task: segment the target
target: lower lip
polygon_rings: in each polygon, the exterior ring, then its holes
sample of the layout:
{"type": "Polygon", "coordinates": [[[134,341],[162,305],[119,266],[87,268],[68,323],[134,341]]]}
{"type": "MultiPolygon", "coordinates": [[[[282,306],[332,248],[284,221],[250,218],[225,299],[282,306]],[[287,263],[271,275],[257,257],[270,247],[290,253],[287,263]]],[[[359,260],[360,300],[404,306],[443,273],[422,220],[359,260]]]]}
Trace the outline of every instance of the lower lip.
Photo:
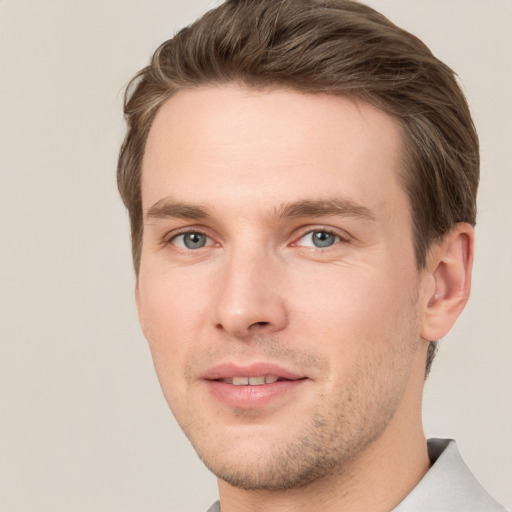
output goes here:
{"type": "Polygon", "coordinates": [[[283,397],[294,391],[303,385],[307,379],[300,379],[298,380],[290,380],[276,381],[275,383],[258,385],[235,385],[223,382],[210,380],[205,381],[211,393],[220,401],[226,405],[234,408],[249,409],[254,409],[264,407],[273,401],[283,397]]]}

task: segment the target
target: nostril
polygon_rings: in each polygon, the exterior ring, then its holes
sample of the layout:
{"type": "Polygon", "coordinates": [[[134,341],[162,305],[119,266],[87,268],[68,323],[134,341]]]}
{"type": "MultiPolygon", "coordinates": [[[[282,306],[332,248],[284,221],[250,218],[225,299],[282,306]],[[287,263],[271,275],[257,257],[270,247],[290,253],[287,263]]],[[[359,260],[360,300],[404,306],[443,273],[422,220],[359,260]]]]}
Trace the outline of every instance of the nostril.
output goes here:
{"type": "Polygon", "coordinates": [[[254,323],[249,327],[258,326],[265,326],[269,325],[269,322],[261,321],[259,322],[254,323]]]}

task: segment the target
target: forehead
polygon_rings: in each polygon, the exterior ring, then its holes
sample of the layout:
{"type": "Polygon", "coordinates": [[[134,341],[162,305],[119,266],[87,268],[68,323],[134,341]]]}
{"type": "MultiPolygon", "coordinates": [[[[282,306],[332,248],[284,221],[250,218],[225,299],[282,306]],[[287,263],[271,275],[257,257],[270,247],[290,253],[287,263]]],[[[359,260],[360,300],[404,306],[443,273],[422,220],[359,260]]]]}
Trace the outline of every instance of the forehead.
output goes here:
{"type": "Polygon", "coordinates": [[[224,86],[181,91],[167,101],[158,112],[149,135],[143,162],[142,195],[145,209],[168,195],[203,204],[227,205],[236,202],[246,210],[258,196],[258,204],[304,199],[308,195],[319,199],[339,194],[358,202],[389,203],[393,194],[400,194],[398,174],[401,164],[402,145],[398,121],[367,103],[343,97],[319,94],[305,94],[289,90],[258,91],[234,86],[224,86]]]}

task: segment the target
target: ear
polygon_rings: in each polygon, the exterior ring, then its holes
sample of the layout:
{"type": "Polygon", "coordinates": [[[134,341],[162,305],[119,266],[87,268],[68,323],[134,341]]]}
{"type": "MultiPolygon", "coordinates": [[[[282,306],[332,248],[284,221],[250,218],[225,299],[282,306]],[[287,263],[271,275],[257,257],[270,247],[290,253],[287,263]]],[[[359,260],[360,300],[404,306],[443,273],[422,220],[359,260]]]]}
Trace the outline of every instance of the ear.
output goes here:
{"type": "Polygon", "coordinates": [[[425,339],[431,341],[439,340],[449,331],[464,308],[469,297],[471,284],[471,275],[474,247],[474,230],[472,226],[466,223],[458,223],[443,239],[440,244],[435,244],[429,252],[427,260],[427,278],[429,285],[426,293],[421,335],[425,339]]]}

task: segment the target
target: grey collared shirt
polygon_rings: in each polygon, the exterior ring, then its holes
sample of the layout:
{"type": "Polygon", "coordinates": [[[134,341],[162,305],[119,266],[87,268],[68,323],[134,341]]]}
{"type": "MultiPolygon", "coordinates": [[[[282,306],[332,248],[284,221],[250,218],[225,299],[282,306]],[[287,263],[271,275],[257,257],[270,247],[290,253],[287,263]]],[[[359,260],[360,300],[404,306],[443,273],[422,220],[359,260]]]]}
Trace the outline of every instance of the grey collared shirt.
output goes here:
{"type": "MultiPolygon", "coordinates": [[[[432,464],[431,468],[418,484],[392,512],[506,512],[505,508],[495,501],[483,488],[469,470],[460,455],[455,440],[431,439],[428,442],[428,451],[432,464]]],[[[220,512],[220,506],[218,501],[211,506],[207,512],[220,512]]]]}
{"type": "Polygon", "coordinates": [[[392,512],[506,512],[505,508],[495,501],[478,482],[464,462],[459,452],[455,440],[431,439],[428,442],[428,453],[433,464],[430,469],[418,484],[392,512]]]}

